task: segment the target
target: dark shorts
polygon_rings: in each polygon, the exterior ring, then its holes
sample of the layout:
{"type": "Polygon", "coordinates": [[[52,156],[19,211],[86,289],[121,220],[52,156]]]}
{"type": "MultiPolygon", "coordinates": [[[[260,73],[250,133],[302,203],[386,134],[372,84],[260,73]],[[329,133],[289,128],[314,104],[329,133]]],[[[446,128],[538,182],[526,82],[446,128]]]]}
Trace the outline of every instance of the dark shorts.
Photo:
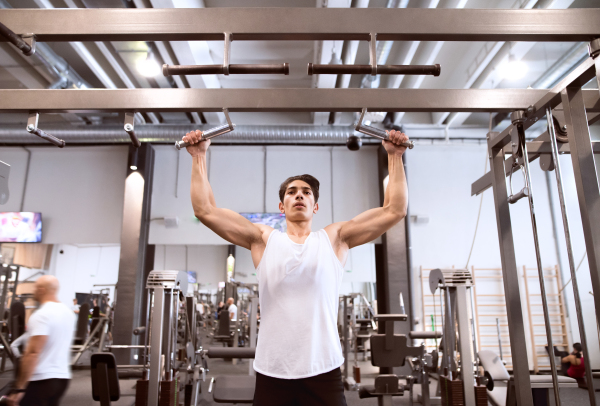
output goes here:
{"type": "Polygon", "coordinates": [[[337,368],[332,371],[311,377],[299,379],[283,379],[270,377],[256,372],[256,383],[253,406],[320,406],[346,406],[342,376],[340,368],[337,368]]]}
{"type": "Polygon", "coordinates": [[[58,406],[62,397],[66,391],[70,380],[66,379],[46,379],[48,380],[31,381],[27,386],[25,394],[19,404],[21,406],[58,406]]]}

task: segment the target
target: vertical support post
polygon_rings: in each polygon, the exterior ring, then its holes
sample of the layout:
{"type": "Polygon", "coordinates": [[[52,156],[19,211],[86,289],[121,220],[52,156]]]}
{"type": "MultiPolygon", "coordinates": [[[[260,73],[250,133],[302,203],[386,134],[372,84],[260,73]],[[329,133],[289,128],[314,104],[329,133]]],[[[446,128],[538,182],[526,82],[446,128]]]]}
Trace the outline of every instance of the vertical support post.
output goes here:
{"type": "Polygon", "coordinates": [[[459,343],[461,366],[461,375],[463,382],[463,386],[466,406],[475,406],[474,376],[473,370],[474,368],[473,357],[471,345],[471,336],[469,326],[469,319],[467,297],[468,294],[466,286],[458,286],[455,288],[456,302],[456,314],[459,332],[459,343]]]}
{"type": "Polygon", "coordinates": [[[585,108],[582,89],[575,87],[569,87],[561,93],[565,119],[577,191],[591,279],[597,320],[600,325],[600,191],[585,108]]]}
{"type": "Polygon", "coordinates": [[[344,382],[346,382],[348,375],[348,321],[347,317],[348,313],[348,307],[347,303],[348,299],[348,296],[343,296],[343,315],[342,319],[343,327],[343,337],[344,343],[343,347],[344,355],[344,382]]]}
{"type": "Polygon", "coordinates": [[[527,305],[529,324],[530,328],[531,342],[533,354],[534,370],[535,374],[539,372],[538,359],[536,348],[534,329],[533,322],[533,318],[531,308],[530,294],[529,292],[528,281],[527,270],[526,266],[523,266],[523,271],[525,294],[526,292],[527,305]]]}
{"type": "MultiPolygon", "coordinates": [[[[249,344],[250,348],[256,348],[257,340],[257,310],[259,303],[259,298],[256,296],[250,296],[251,310],[250,315],[250,319],[249,326],[250,324],[249,340],[249,344]]],[[[249,375],[253,376],[255,373],[252,362],[249,362],[249,375]]]]}
{"type": "MultiPolygon", "coordinates": [[[[121,235],[121,246],[117,287],[118,291],[118,299],[115,307],[113,337],[114,344],[125,345],[139,345],[140,336],[133,336],[133,329],[144,323],[146,295],[144,289],[147,276],[153,266],[154,258],[153,246],[148,245],[149,225],[153,173],[154,167],[154,151],[151,145],[145,143],[137,150],[138,158],[137,170],[133,171],[129,169],[125,184],[123,219],[121,235]]],[[[118,364],[135,364],[138,362],[133,359],[134,351],[126,350],[115,350],[115,354],[118,364]]]]}
{"type": "Polygon", "coordinates": [[[152,313],[152,327],[150,345],[150,363],[151,367],[149,372],[148,399],[148,405],[158,405],[162,366],[163,329],[164,321],[165,289],[161,287],[154,287],[154,305],[152,313]]]}
{"type": "MultiPolygon", "coordinates": [[[[494,200],[500,249],[509,332],[515,379],[515,395],[518,406],[533,406],[527,351],[518,277],[510,213],[506,186],[505,163],[503,148],[489,148],[488,153],[490,157],[494,200]]],[[[489,132],[488,141],[498,134],[489,132]]]]}

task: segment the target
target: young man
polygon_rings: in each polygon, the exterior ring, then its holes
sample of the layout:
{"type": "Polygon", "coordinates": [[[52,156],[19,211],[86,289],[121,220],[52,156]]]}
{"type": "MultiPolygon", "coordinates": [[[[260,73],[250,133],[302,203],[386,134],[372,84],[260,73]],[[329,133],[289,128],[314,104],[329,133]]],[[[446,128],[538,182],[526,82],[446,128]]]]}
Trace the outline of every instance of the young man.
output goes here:
{"type": "Polygon", "coordinates": [[[71,377],[70,363],[71,359],[71,344],[73,339],[75,315],[72,310],[58,300],[57,295],[59,287],[58,281],[54,276],[45,275],[36,280],[34,296],[41,306],[30,316],[27,327],[28,340],[25,351],[21,360],[20,372],[15,384],[15,388],[10,397],[13,405],[28,406],[58,406],[60,401],[66,390],[71,377]]]}
{"type": "Polygon", "coordinates": [[[227,309],[229,313],[229,317],[231,321],[237,321],[237,314],[238,310],[237,306],[234,304],[234,300],[231,296],[227,301],[228,308],[227,309]]]}
{"type": "Polygon", "coordinates": [[[369,210],[348,221],[334,223],[317,232],[311,230],[312,218],[318,211],[319,181],[310,175],[293,176],[281,184],[279,210],[286,215],[287,232],[283,233],[265,225],[254,224],[233,211],[217,207],[207,175],[206,153],[211,141],[200,141],[202,132],[196,131],[187,134],[182,139],[190,145],[186,148],[193,157],[191,199],[195,215],[204,225],[229,242],[249,249],[256,269],[259,286],[261,313],[261,327],[254,364],[256,373],[254,406],[289,405],[346,405],[340,368],[344,361],[337,328],[338,297],[344,271],[343,267],[350,248],[372,241],[401,220],[406,215],[407,201],[407,188],[402,159],[405,148],[399,145],[409,139],[405,134],[394,131],[389,132],[389,141],[382,141],[389,158],[389,180],[382,207],[369,210]]]}

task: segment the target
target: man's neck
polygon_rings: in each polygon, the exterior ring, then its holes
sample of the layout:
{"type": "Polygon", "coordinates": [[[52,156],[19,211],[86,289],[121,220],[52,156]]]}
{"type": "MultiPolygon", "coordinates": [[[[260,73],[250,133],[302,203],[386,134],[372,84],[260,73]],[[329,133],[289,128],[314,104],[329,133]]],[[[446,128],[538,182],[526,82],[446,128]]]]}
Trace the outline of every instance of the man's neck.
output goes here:
{"type": "Polygon", "coordinates": [[[44,303],[53,302],[59,302],[58,298],[55,296],[49,296],[42,298],[39,302],[40,306],[46,304],[44,303]]]}
{"type": "Polygon", "coordinates": [[[312,220],[302,221],[298,222],[287,220],[287,234],[292,236],[303,237],[309,235],[311,231],[312,220]]]}

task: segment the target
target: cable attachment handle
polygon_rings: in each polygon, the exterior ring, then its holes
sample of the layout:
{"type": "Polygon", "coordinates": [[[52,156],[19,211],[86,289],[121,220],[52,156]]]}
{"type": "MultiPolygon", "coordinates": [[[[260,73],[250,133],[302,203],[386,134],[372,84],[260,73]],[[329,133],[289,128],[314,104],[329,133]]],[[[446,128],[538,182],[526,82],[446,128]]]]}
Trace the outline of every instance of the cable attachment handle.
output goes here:
{"type": "Polygon", "coordinates": [[[135,148],[139,148],[141,145],[141,143],[135,134],[134,127],[134,112],[125,112],[124,129],[125,131],[129,136],[131,140],[133,145],[135,148]]]}
{"type": "MultiPolygon", "coordinates": [[[[223,107],[223,112],[228,123],[211,129],[206,131],[202,132],[201,141],[207,140],[221,135],[232,131],[235,129],[236,125],[232,123],[228,113],[228,109],[223,107]]],[[[184,140],[175,142],[175,149],[180,150],[190,145],[183,141],[184,140]]]]}
{"type": "Polygon", "coordinates": [[[524,167],[515,160],[510,172],[509,180],[510,190],[510,194],[507,201],[511,204],[515,203],[521,199],[529,196],[529,189],[527,186],[527,181],[524,167]],[[524,180],[524,187],[516,194],[513,193],[512,180],[512,175],[516,168],[520,168],[522,172],[524,180]]]}
{"type": "Polygon", "coordinates": [[[26,128],[28,132],[34,134],[60,148],[62,148],[66,145],[65,141],[43,131],[37,127],[39,118],[39,112],[32,112],[29,116],[27,126],[26,128]]]}
{"type": "MultiPolygon", "coordinates": [[[[384,130],[363,124],[364,117],[367,112],[367,108],[363,108],[359,119],[356,125],[355,130],[358,132],[380,139],[385,140],[389,140],[389,134],[384,130]]],[[[399,144],[409,149],[414,149],[414,141],[410,141],[399,144]]]]}

